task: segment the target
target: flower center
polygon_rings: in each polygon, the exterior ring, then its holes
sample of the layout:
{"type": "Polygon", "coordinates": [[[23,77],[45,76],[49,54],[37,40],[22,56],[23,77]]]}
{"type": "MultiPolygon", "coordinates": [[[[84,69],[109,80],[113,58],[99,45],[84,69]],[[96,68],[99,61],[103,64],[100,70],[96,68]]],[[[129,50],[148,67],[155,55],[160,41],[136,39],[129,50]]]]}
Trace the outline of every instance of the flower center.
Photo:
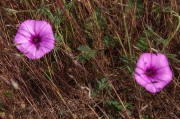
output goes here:
{"type": "Polygon", "coordinates": [[[155,69],[150,68],[146,70],[145,74],[148,76],[153,78],[156,74],[157,73],[153,70],[155,69]]]}
{"type": "Polygon", "coordinates": [[[36,37],[34,38],[33,39],[33,43],[35,43],[35,44],[40,42],[40,38],[36,37]]]}
{"type": "Polygon", "coordinates": [[[40,48],[40,44],[41,40],[39,37],[34,37],[32,41],[34,45],[35,45],[37,50],[41,49],[40,48]]]}

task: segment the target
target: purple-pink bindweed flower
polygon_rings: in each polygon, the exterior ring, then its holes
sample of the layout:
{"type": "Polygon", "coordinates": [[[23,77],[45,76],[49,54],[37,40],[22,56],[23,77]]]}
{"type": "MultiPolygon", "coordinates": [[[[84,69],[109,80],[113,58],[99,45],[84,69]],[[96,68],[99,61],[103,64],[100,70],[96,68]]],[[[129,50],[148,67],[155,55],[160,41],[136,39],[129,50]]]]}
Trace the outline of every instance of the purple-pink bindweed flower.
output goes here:
{"type": "Polygon", "coordinates": [[[46,54],[48,53],[54,48],[55,40],[52,29],[51,25],[45,21],[41,20],[26,20],[20,24],[17,34],[15,36],[14,41],[16,45],[17,49],[18,49],[22,52],[30,59],[38,59],[42,57],[46,54]]]}
{"type": "Polygon", "coordinates": [[[155,93],[161,91],[172,79],[172,72],[169,66],[168,60],[167,59],[165,55],[161,53],[154,54],[150,53],[145,53],[141,55],[137,63],[137,64],[134,75],[136,82],[145,88],[148,91],[152,93],[155,93]]]}

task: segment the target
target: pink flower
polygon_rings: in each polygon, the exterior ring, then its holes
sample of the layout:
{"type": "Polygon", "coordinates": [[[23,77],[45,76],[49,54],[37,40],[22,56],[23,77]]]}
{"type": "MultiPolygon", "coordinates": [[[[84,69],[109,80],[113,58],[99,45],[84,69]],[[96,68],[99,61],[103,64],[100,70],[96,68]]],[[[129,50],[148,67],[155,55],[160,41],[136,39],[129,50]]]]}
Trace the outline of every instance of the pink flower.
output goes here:
{"type": "Polygon", "coordinates": [[[30,59],[38,59],[42,57],[46,54],[50,52],[54,47],[55,40],[52,29],[51,25],[45,21],[41,20],[25,20],[19,27],[17,34],[15,36],[14,41],[17,46],[16,47],[30,59]]]}
{"type": "Polygon", "coordinates": [[[147,90],[152,93],[155,93],[161,91],[172,79],[172,72],[169,66],[168,60],[167,59],[165,55],[160,53],[155,54],[149,53],[145,53],[141,55],[137,63],[137,64],[134,75],[136,82],[145,88],[147,90]]]}

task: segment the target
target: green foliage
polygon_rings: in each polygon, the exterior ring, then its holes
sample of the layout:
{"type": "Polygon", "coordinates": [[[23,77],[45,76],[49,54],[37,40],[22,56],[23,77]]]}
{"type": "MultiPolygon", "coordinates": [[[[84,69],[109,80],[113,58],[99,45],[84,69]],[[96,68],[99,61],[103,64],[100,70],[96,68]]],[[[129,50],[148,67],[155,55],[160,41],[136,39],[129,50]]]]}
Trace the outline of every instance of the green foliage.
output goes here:
{"type": "MultiPolygon", "coordinates": [[[[109,108],[114,110],[115,111],[125,111],[122,105],[119,101],[115,100],[107,100],[105,103],[105,105],[109,108]]],[[[132,109],[132,105],[128,103],[123,103],[126,108],[128,109],[132,109]]],[[[132,112],[128,111],[129,115],[131,115],[131,113],[132,112]]]]}
{"type": "Polygon", "coordinates": [[[178,59],[176,54],[166,54],[167,57],[178,63],[180,63],[180,59],[178,59]]]}
{"type": "Polygon", "coordinates": [[[152,117],[153,116],[147,115],[149,116],[144,116],[143,119],[156,119],[152,117]]]}
{"type": "MultiPolygon", "coordinates": [[[[133,66],[134,68],[134,62],[131,62],[131,60],[127,57],[123,55],[119,57],[121,58],[120,59],[126,64],[121,68],[127,68],[131,74],[134,72],[133,66]]],[[[132,57],[132,59],[133,61],[138,59],[136,58],[138,57],[132,57]]]]}
{"type": "Polygon", "coordinates": [[[123,62],[128,63],[130,62],[130,59],[123,55],[121,56],[120,57],[120,58],[123,62]]]}
{"type": "Polygon", "coordinates": [[[99,10],[97,10],[97,11],[93,13],[95,14],[99,27],[100,25],[101,30],[105,29],[106,25],[106,19],[103,14],[99,12],[99,10]]]}
{"type": "Polygon", "coordinates": [[[148,44],[148,41],[151,43],[152,47],[157,47],[161,44],[163,44],[163,46],[165,46],[167,42],[167,41],[168,40],[164,39],[155,32],[154,31],[150,26],[146,26],[146,30],[141,34],[139,39],[136,44],[136,48],[137,47],[143,51],[145,51],[149,49],[150,48],[148,44]]]}
{"type": "Polygon", "coordinates": [[[67,11],[71,11],[69,10],[74,6],[74,2],[72,1],[68,2],[66,2],[65,8],[67,11]]]}
{"type": "Polygon", "coordinates": [[[15,14],[19,12],[19,11],[9,8],[2,8],[11,14],[15,14]]]}
{"type": "Polygon", "coordinates": [[[46,69],[44,73],[45,73],[45,77],[49,80],[52,81],[52,75],[51,70],[47,69],[46,69]]]}
{"type": "Polygon", "coordinates": [[[164,39],[155,32],[154,31],[150,26],[146,25],[147,30],[145,32],[147,33],[145,33],[148,39],[153,38],[152,40],[156,41],[156,46],[160,45],[158,44],[163,44],[163,47],[166,43],[167,41],[168,40],[164,39]]]}
{"type": "Polygon", "coordinates": [[[51,19],[53,19],[53,15],[49,9],[47,8],[53,4],[46,4],[48,5],[43,6],[37,10],[37,14],[39,15],[43,14],[46,15],[51,19]]]}
{"type": "MultiPolygon", "coordinates": [[[[49,17],[52,22],[53,22],[55,26],[58,26],[61,22],[62,24],[64,20],[64,16],[62,12],[58,6],[57,8],[57,12],[53,12],[50,10],[49,9],[50,6],[51,8],[52,4],[48,4],[44,6],[43,6],[36,11],[37,15],[45,15],[49,17]]],[[[72,7],[74,4],[74,2],[70,2],[65,5],[65,9],[69,11],[72,7]]]]}
{"type": "Polygon", "coordinates": [[[170,42],[178,31],[180,27],[180,17],[179,13],[173,11],[173,16],[177,17],[178,19],[178,24],[175,30],[172,34],[170,38],[168,39],[167,40],[167,41],[164,45],[163,49],[162,50],[163,53],[165,49],[170,42]]]}
{"type": "Polygon", "coordinates": [[[58,45],[63,43],[63,36],[60,34],[59,36],[56,32],[54,36],[55,36],[56,43],[54,49],[56,51],[60,50],[59,49],[59,46],[58,45]]]}
{"type": "Polygon", "coordinates": [[[93,46],[93,41],[91,37],[92,36],[87,36],[86,39],[88,45],[91,49],[93,46]]]}
{"type": "Polygon", "coordinates": [[[144,38],[143,36],[140,36],[139,40],[137,41],[136,46],[137,47],[142,50],[144,51],[148,49],[149,48],[148,43],[144,38]]]}
{"type": "Polygon", "coordinates": [[[24,2],[22,1],[24,0],[20,0],[20,3],[24,2]]]}
{"type": "Polygon", "coordinates": [[[61,8],[57,8],[57,13],[54,13],[52,21],[53,21],[55,26],[57,26],[62,23],[63,23],[64,19],[63,14],[60,9],[61,8]]]}
{"type": "Polygon", "coordinates": [[[94,97],[98,94],[97,93],[104,89],[108,89],[107,90],[110,88],[110,84],[108,83],[108,79],[106,78],[102,78],[102,80],[100,81],[97,80],[97,86],[93,91],[91,95],[93,97],[94,97]]]}
{"type": "MultiPolygon", "coordinates": [[[[56,13],[52,13],[49,9],[50,6],[52,6],[52,4],[48,4],[44,6],[43,6],[36,11],[37,14],[39,15],[43,15],[48,16],[53,23],[54,23],[55,27],[57,26],[64,21],[64,19],[63,14],[59,8],[57,8],[57,12],[56,13]]],[[[57,28],[56,29],[57,31],[57,28]]]]}
{"type": "Polygon", "coordinates": [[[98,9],[96,10],[95,10],[87,20],[86,23],[86,27],[87,31],[91,31],[93,28],[98,27],[102,30],[105,29],[107,23],[106,19],[102,13],[101,14],[99,9],[98,9]]]}
{"type": "Polygon", "coordinates": [[[64,119],[64,115],[63,110],[60,109],[59,112],[59,117],[60,119],[64,119]]]}
{"type": "Polygon", "coordinates": [[[8,98],[10,98],[12,96],[13,92],[12,90],[6,90],[4,93],[4,95],[8,98]]]}
{"type": "Polygon", "coordinates": [[[82,45],[78,47],[77,50],[85,52],[87,52],[91,50],[88,46],[82,45]]]}
{"type": "Polygon", "coordinates": [[[132,0],[128,0],[129,4],[130,4],[130,8],[133,9],[137,8],[135,9],[137,9],[135,16],[136,18],[140,18],[141,15],[145,12],[145,8],[143,4],[143,1],[141,0],[135,0],[137,1],[132,0]]]}
{"type": "Polygon", "coordinates": [[[56,42],[62,44],[63,40],[63,36],[60,34],[59,36],[56,32],[55,35],[54,34],[56,42]]]}
{"type": "Polygon", "coordinates": [[[103,40],[105,48],[106,47],[114,47],[116,43],[116,42],[115,38],[111,35],[107,35],[105,36],[104,36],[103,40]]]}
{"type": "Polygon", "coordinates": [[[87,46],[83,45],[81,45],[76,49],[82,52],[81,53],[81,54],[76,57],[77,58],[79,62],[84,62],[86,60],[88,60],[88,62],[91,58],[95,57],[95,56],[97,52],[98,51],[92,50],[87,46]]]}

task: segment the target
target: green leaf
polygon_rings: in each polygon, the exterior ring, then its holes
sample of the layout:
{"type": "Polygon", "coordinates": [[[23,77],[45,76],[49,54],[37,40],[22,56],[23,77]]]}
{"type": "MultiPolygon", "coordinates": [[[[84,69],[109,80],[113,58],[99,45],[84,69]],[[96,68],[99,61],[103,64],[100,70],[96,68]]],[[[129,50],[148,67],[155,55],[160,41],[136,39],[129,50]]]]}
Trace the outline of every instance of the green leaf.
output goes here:
{"type": "Polygon", "coordinates": [[[84,62],[85,60],[89,60],[94,57],[96,56],[97,51],[95,50],[91,50],[88,46],[82,45],[81,45],[76,49],[82,52],[81,53],[81,54],[75,57],[77,58],[79,62],[84,62]]]}
{"type": "Polygon", "coordinates": [[[132,0],[128,0],[129,4],[131,9],[135,9],[136,7],[137,11],[135,15],[135,18],[140,18],[141,14],[143,14],[145,12],[145,8],[143,4],[143,1],[141,0],[135,0],[137,1],[132,0]]]}
{"type": "Polygon", "coordinates": [[[123,62],[128,63],[130,63],[129,57],[128,59],[127,57],[123,55],[121,56],[120,57],[120,58],[123,62]]]}
{"type": "Polygon", "coordinates": [[[102,78],[102,80],[100,81],[97,80],[97,84],[99,84],[97,86],[93,91],[91,95],[93,97],[97,95],[97,93],[104,89],[108,89],[110,86],[108,82],[108,79],[106,78],[102,78]]]}
{"type": "MultiPolygon", "coordinates": [[[[124,111],[124,109],[121,103],[117,100],[107,100],[105,103],[107,106],[115,111],[124,111]]],[[[132,109],[132,105],[128,103],[124,102],[126,103],[123,103],[126,108],[128,109],[132,109]]],[[[129,113],[130,113],[130,112],[129,111],[129,113]]]]}
{"type": "Polygon", "coordinates": [[[4,93],[4,95],[8,98],[10,98],[12,96],[13,92],[12,90],[6,90],[4,93]]]}
{"type": "Polygon", "coordinates": [[[74,2],[70,1],[72,2],[70,2],[65,5],[65,9],[69,11],[73,6],[74,4],[74,2]]]}
{"type": "Polygon", "coordinates": [[[103,43],[104,41],[104,46],[107,47],[114,47],[116,43],[116,41],[113,37],[112,35],[106,35],[105,37],[104,35],[103,41],[104,39],[103,43]]]}
{"type": "Polygon", "coordinates": [[[144,51],[148,49],[149,48],[148,43],[145,39],[144,37],[140,36],[139,40],[137,41],[136,46],[137,47],[142,50],[144,51]]]}
{"type": "Polygon", "coordinates": [[[162,45],[165,46],[167,42],[167,40],[162,38],[162,37],[157,34],[150,26],[146,25],[146,29],[140,36],[139,40],[137,41],[136,46],[137,47],[142,50],[144,51],[149,49],[149,47],[148,40],[152,46],[152,47],[156,47],[160,44],[164,44],[162,45]]]}
{"type": "Polygon", "coordinates": [[[80,45],[77,49],[77,50],[85,52],[87,52],[91,50],[88,46],[82,45],[80,45]]]}
{"type": "Polygon", "coordinates": [[[22,1],[24,0],[20,0],[20,3],[24,2],[22,1]]]}
{"type": "Polygon", "coordinates": [[[52,20],[55,26],[59,26],[62,22],[63,24],[64,19],[62,11],[59,9],[61,8],[57,8],[57,13],[55,13],[53,19],[52,20]]]}
{"type": "Polygon", "coordinates": [[[149,33],[148,37],[150,37],[154,36],[155,37],[151,40],[153,40],[157,42],[157,44],[158,46],[161,42],[164,46],[167,42],[167,41],[168,40],[164,39],[155,32],[154,31],[150,26],[146,25],[147,30],[145,30],[149,33]]]}
{"type": "MultiPolygon", "coordinates": [[[[132,72],[133,74],[133,64],[134,66],[133,62],[131,62],[129,58],[123,55],[119,57],[121,58],[120,59],[125,63],[124,67],[123,65],[122,68],[127,68],[131,74],[132,72]]],[[[132,57],[133,60],[136,60],[136,57],[132,57]]]]}
{"type": "Polygon", "coordinates": [[[55,36],[56,43],[55,44],[54,51],[58,51],[59,49],[59,44],[62,44],[63,42],[63,36],[60,34],[59,36],[56,32],[54,36],[55,36]]]}
{"type": "Polygon", "coordinates": [[[63,39],[63,36],[60,34],[59,36],[56,32],[55,35],[55,40],[59,43],[61,43],[63,39]]]}
{"type": "Polygon", "coordinates": [[[96,51],[95,50],[92,50],[85,52],[81,54],[78,56],[77,57],[78,61],[80,62],[84,62],[85,60],[89,60],[88,61],[92,58],[95,57],[96,53],[96,51]]]}
{"type": "Polygon", "coordinates": [[[53,19],[53,15],[49,9],[47,8],[53,4],[49,4],[47,5],[46,5],[38,9],[37,12],[38,14],[42,14],[46,15],[50,18],[53,19]]]}
{"type": "Polygon", "coordinates": [[[167,57],[178,63],[180,63],[180,59],[178,59],[176,54],[166,54],[167,57]]]}

